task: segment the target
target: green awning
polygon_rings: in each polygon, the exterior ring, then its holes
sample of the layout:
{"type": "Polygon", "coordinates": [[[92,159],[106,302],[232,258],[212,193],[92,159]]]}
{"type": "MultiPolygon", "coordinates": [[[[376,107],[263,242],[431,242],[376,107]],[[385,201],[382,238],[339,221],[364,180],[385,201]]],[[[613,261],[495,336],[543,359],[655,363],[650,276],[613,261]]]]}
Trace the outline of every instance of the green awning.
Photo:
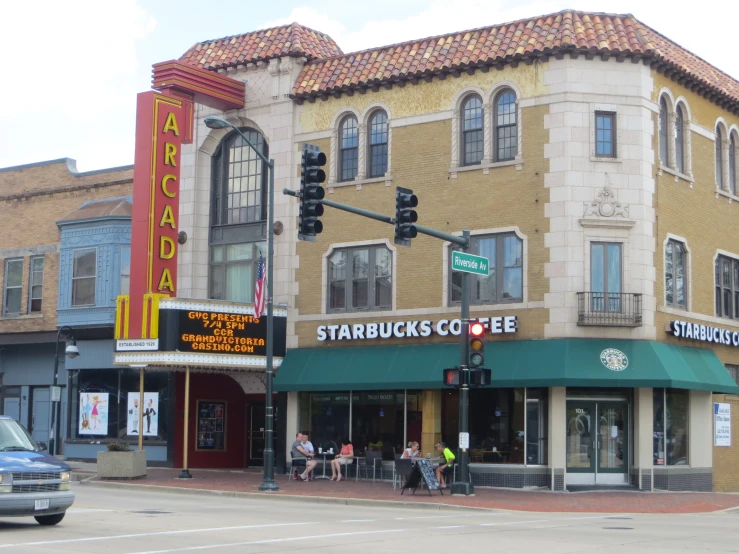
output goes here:
{"type": "MultiPolygon", "coordinates": [[[[485,348],[486,367],[492,368],[492,388],[565,386],[574,387],[662,387],[710,391],[720,393],[739,394],[739,388],[713,351],[649,341],[586,339],[554,339],[548,340],[487,342],[485,348]]],[[[372,346],[348,348],[321,348],[289,350],[275,378],[275,391],[337,391],[360,390],[433,389],[442,388],[442,369],[459,364],[459,344],[454,343],[396,346],[372,346]]]]}

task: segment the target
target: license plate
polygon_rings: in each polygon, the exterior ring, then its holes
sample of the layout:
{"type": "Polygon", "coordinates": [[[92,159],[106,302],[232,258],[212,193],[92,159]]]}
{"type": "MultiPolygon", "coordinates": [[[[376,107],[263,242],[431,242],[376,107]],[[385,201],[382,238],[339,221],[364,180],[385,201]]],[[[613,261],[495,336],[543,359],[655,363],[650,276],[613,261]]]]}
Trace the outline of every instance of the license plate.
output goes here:
{"type": "Polygon", "coordinates": [[[35,500],[35,510],[45,510],[49,508],[49,499],[44,499],[40,500],[35,500]]]}

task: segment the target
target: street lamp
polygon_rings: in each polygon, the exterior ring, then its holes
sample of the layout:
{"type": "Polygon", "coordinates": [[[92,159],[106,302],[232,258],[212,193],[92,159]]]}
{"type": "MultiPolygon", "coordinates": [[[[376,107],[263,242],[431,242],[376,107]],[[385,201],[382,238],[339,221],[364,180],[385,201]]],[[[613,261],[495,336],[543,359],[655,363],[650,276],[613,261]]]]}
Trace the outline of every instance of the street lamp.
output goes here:
{"type": "MultiPolygon", "coordinates": [[[[72,329],[67,326],[61,326],[58,330],[55,348],[55,360],[53,378],[53,386],[52,391],[56,391],[58,384],[59,344],[62,339],[62,334],[65,333],[65,340],[70,343],[66,346],[65,355],[70,358],[77,358],[80,354],[76,342],[72,334],[72,329]]],[[[57,438],[58,435],[57,428],[59,404],[59,400],[54,400],[53,396],[54,392],[52,392],[52,430],[49,447],[49,452],[52,457],[56,454],[57,438]]],[[[68,415],[71,409],[71,403],[69,400],[71,397],[70,381],[68,377],[68,384],[67,397],[68,399],[67,410],[68,415]]],[[[66,432],[69,433],[69,428],[66,432]]]]}
{"type": "Polygon", "coordinates": [[[273,390],[273,265],[274,249],[273,238],[274,216],[274,160],[264,156],[238,128],[223,118],[208,115],[204,120],[205,125],[211,129],[219,129],[230,128],[237,132],[267,166],[269,170],[268,211],[267,237],[268,241],[266,291],[267,322],[266,359],[265,438],[263,483],[258,488],[262,491],[275,491],[280,490],[274,479],[274,458],[273,439],[274,425],[273,390]]]}

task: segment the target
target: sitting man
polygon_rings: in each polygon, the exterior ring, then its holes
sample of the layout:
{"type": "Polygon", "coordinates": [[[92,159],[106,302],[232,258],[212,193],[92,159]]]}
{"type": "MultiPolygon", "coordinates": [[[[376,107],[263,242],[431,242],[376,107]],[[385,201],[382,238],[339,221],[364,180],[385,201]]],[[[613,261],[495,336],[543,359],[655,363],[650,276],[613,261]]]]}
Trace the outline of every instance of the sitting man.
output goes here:
{"type": "Polygon", "coordinates": [[[455,456],[452,452],[446,445],[444,442],[440,442],[435,445],[438,452],[442,453],[445,461],[439,465],[435,470],[436,476],[441,488],[447,488],[446,482],[446,478],[453,476],[453,465],[455,460],[455,456]]]}
{"type": "Polygon", "coordinates": [[[304,481],[308,481],[308,475],[315,467],[317,463],[303,446],[302,443],[303,438],[301,432],[296,433],[296,439],[292,444],[291,451],[291,455],[293,462],[293,464],[301,467],[305,466],[305,470],[298,477],[304,481]]]}
{"type": "MultiPolygon", "coordinates": [[[[311,441],[309,439],[309,434],[307,431],[303,431],[300,433],[302,436],[302,441],[301,443],[304,449],[310,457],[313,457],[315,454],[314,448],[311,441]]],[[[313,472],[309,470],[308,475],[309,480],[313,480],[313,472]]]]}

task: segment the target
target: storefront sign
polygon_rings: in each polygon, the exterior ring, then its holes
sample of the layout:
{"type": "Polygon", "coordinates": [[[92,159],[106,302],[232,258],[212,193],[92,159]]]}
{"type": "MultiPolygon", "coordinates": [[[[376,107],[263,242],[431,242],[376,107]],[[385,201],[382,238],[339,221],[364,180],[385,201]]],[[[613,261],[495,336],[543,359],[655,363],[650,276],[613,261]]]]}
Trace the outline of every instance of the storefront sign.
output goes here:
{"type": "Polygon", "coordinates": [[[705,342],[721,344],[728,346],[739,347],[739,332],[729,330],[716,327],[676,320],[672,320],[669,324],[667,332],[672,333],[675,337],[695,340],[705,342]]]}
{"type": "MultiPolygon", "coordinates": [[[[375,323],[363,323],[336,325],[322,325],[317,328],[317,341],[356,340],[367,340],[383,338],[403,338],[428,337],[434,334],[441,336],[460,336],[462,323],[460,319],[447,320],[443,319],[435,323],[430,320],[421,320],[375,323]]],[[[516,333],[518,329],[517,315],[487,318],[477,318],[491,334],[499,334],[516,333]]]]}
{"type": "MultiPolygon", "coordinates": [[[[170,351],[266,356],[266,344],[267,317],[256,319],[253,315],[246,314],[206,311],[161,309],[159,319],[160,327],[159,332],[162,345],[161,350],[170,351]]],[[[273,355],[284,356],[286,344],[286,318],[274,316],[274,344],[273,355]]]]}
{"type": "Polygon", "coordinates": [[[719,446],[726,447],[731,446],[731,405],[727,403],[714,403],[714,446],[719,446]]]}
{"type": "Polygon", "coordinates": [[[129,339],[121,339],[116,341],[116,351],[120,352],[133,351],[156,351],[159,347],[159,339],[141,339],[137,340],[129,339]]]}

